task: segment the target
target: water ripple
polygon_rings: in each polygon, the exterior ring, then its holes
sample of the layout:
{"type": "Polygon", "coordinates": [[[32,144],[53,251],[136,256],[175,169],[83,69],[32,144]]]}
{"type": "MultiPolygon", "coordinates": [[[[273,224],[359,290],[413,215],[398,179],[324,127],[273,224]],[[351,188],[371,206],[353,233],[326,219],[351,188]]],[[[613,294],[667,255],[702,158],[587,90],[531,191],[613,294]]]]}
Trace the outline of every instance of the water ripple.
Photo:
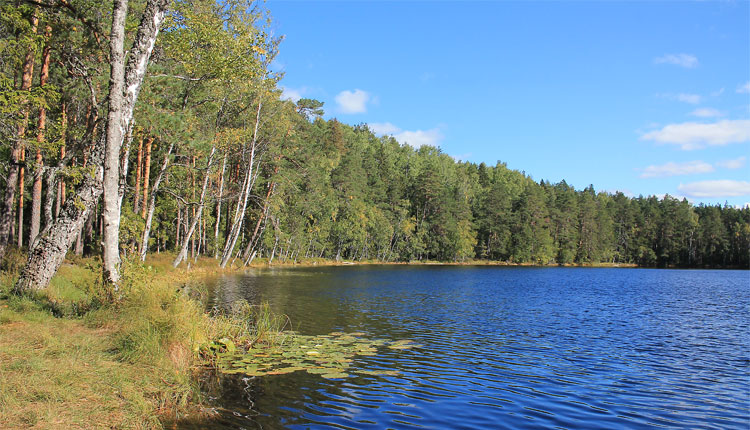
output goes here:
{"type": "Polygon", "coordinates": [[[371,338],[412,339],[422,347],[403,351],[382,349],[377,356],[357,357],[353,368],[397,370],[398,375],[363,375],[332,381],[301,372],[264,378],[223,377],[218,381],[206,381],[206,392],[214,398],[220,419],[210,424],[180,423],[185,428],[320,428],[360,429],[405,428],[423,429],[544,428],[654,428],[747,429],[750,422],[750,293],[748,272],[643,270],[432,267],[352,267],[277,271],[257,271],[250,277],[226,278],[217,284],[211,305],[224,306],[238,298],[270,302],[275,309],[289,315],[303,333],[318,334],[333,331],[366,331],[371,338]]]}

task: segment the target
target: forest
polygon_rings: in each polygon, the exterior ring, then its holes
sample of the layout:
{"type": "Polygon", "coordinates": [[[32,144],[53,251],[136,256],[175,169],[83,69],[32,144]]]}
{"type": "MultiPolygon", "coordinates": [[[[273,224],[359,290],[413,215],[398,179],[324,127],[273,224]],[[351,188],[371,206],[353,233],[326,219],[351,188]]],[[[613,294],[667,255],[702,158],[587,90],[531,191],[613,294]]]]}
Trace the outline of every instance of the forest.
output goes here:
{"type": "MultiPolygon", "coordinates": [[[[14,246],[30,255],[17,289],[44,287],[67,253],[101,256],[105,278],[116,284],[121,258],[145,259],[149,253],[175,253],[175,267],[201,255],[215,257],[217,266],[245,266],[255,261],[294,262],[312,259],[394,262],[425,261],[456,262],[480,260],[536,264],[566,264],[627,263],[651,267],[750,268],[750,209],[718,205],[697,205],[668,196],[635,197],[535,179],[500,162],[490,165],[458,161],[433,146],[412,147],[387,136],[377,137],[366,124],[350,125],[324,117],[324,104],[314,99],[284,100],[272,62],[283,40],[271,32],[271,17],[264,5],[242,0],[116,1],[3,1],[0,12],[0,134],[3,182],[0,221],[0,257],[14,246]]],[[[500,144],[496,158],[504,158],[500,144]]]]}

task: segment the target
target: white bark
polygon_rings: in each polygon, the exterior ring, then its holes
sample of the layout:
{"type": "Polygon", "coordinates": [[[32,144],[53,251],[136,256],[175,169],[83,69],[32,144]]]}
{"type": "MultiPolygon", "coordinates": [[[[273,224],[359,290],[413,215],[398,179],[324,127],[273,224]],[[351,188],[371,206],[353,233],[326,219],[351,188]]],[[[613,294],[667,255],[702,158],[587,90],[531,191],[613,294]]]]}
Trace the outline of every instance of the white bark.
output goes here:
{"type": "Polygon", "coordinates": [[[119,279],[119,259],[117,238],[119,226],[119,163],[119,154],[124,132],[129,127],[138,93],[169,0],[149,0],[144,11],[126,67],[122,70],[125,19],[127,10],[127,0],[115,0],[111,42],[113,69],[110,91],[110,110],[114,108],[115,112],[109,114],[107,132],[93,147],[91,158],[96,174],[88,175],[74,197],[67,200],[56,221],[46,227],[30,250],[29,258],[14,288],[14,292],[21,293],[31,290],[45,288],[62,262],[69,247],[79,232],[103,191],[103,164],[109,169],[107,215],[109,246],[104,246],[105,258],[103,273],[104,280],[116,284],[119,279]],[[105,147],[107,152],[107,162],[103,163],[105,147]]]}
{"type": "Polygon", "coordinates": [[[183,243],[180,252],[173,262],[173,267],[177,267],[183,260],[187,258],[188,245],[200,218],[205,204],[205,199],[206,191],[208,186],[210,169],[212,165],[215,152],[215,147],[212,147],[209,157],[199,202],[198,208],[187,233],[183,239],[183,243]]]}
{"type": "Polygon", "coordinates": [[[239,198],[238,205],[238,209],[235,214],[231,230],[228,235],[220,265],[221,269],[225,267],[231,257],[242,226],[249,196],[252,182],[252,173],[257,142],[257,138],[260,119],[260,114],[262,106],[260,100],[257,108],[255,125],[251,145],[250,158],[246,175],[243,185],[243,190],[239,198]]]}
{"type": "Polygon", "coordinates": [[[105,147],[104,180],[104,203],[103,274],[104,280],[116,288],[119,282],[119,240],[120,198],[119,191],[120,171],[119,158],[124,136],[131,123],[136,102],[147,67],[169,0],[149,0],[144,11],[128,60],[126,68],[122,69],[125,18],[127,10],[127,0],[115,0],[111,40],[111,66],[109,112],[107,127],[107,141],[105,147]]]}
{"type": "Polygon", "coordinates": [[[103,274],[105,282],[117,286],[119,282],[119,226],[120,222],[119,199],[119,162],[120,151],[125,131],[123,124],[124,98],[123,93],[125,74],[125,54],[124,50],[125,24],[127,16],[128,0],[113,0],[113,17],[110,36],[110,78],[109,82],[108,113],[106,132],[103,185],[103,220],[104,224],[103,247],[103,274]]]}
{"type": "Polygon", "coordinates": [[[223,196],[224,181],[224,177],[226,168],[227,158],[227,153],[225,153],[223,159],[218,198],[217,204],[215,225],[214,238],[214,258],[218,258],[218,254],[219,250],[218,243],[219,231],[221,216],[221,200],[223,196]]]}

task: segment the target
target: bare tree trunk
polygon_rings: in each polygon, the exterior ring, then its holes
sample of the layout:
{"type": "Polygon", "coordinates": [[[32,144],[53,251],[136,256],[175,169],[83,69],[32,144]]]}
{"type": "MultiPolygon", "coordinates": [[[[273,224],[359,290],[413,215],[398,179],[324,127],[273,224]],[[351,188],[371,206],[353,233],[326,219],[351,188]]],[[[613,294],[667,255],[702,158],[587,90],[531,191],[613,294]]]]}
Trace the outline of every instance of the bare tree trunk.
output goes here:
{"type": "MultiPolygon", "coordinates": [[[[105,148],[111,151],[114,142],[106,143],[112,136],[108,135],[99,140],[92,150],[91,160],[97,174],[86,176],[74,199],[70,199],[63,207],[55,223],[45,227],[29,254],[29,258],[14,288],[15,293],[22,293],[32,290],[44,288],[62,263],[66,252],[75,238],[103,191],[103,170],[101,165],[105,148]]],[[[134,42],[124,76],[124,86],[121,81],[118,86],[122,91],[109,101],[111,107],[118,99],[122,104],[120,108],[119,122],[111,125],[114,135],[119,135],[119,143],[122,144],[123,131],[128,129],[137,97],[166,8],[169,4],[169,0],[149,0],[145,8],[134,42]]],[[[105,164],[117,174],[109,178],[109,217],[115,215],[110,210],[119,208],[118,187],[119,150],[114,155],[114,164],[111,159],[105,164]]],[[[123,0],[115,0],[113,32],[111,39],[119,39],[124,36],[124,24],[126,4],[123,0]]],[[[114,277],[119,280],[118,266],[111,263],[119,261],[117,238],[115,234],[115,256],[111,255],[111,242],[107,262],[103,270],[104,281],[112,282],[114,277]]],[[[113,50],[122,55],[122,39],[118,42],[112,41],[113,50]]],[[[112,62],[121,62],[122,59],[112,58],[112,62]]],[[[115,222],[119,225],[119,213],[115,222]]]]}
{"type": "MultiPolygon", "coordinates": [[[[47,225],[32,245],[27,261],[14,288],[14,293],[19,294],[34,290],[45,288],[58,269],[64,258],[67,251],[80,230],[102,192],[102,167],[97,167],[94,173],[86,175],[82,185],[75,199],[71,199],[63,206],[55,223],[47,225]]],[[[98,153],[91,156],[100,160],[103,147],[103,142],[95,148],[98,153]]]]}
{"type": "MultiPolygon", "coordinates": [[[[25,180],[25,145],[22,144],[20,155],[19,168],[19,183],[18,214],[17,245],[19,249],[23,246],[24,230],[24,202],[25,180]]],[[[26,122],[28,119],[28,113],[26,113],[26,122]]]]}
{"type": "MultiPolygon", "coordinates": [[[[141,184],[143,169],[143,146],[144,140],[143,135],[139,135],[139,143],[137,155],[136,174],[136,180],[134,196],[134,211],[137,215],[137,213],[141,212],[140,206],[141,204],[141,197],[140,193],[141,189],[141,184]]],[[[145,205],[145,201],[143,201],[143,205],[145,205]]]]}
{"type": "Polygon", "coordinates": [[[227,153],[225,152],[223,160],[221,173],[220,176],[220,181],[219,190],[216,209],[216,215],[214,235],[214,259],[218,258],[219,246],[218,247],[219,241],[218,242],[219,234],[219,229],[221,218],[221,200],[223,196],[224,178],[227,160],[227,153]]]}
{"type": "Polygon", "coordinates": [[[143,170],[143,184],[142,199],[143,205],[141,208],[141,214],[142,218],[146,218],[146,208],[145,203],[148,199],[149,186],[150,178],[150,171],[151,157],[152,147],[154,139],[151,135],[146,139],[145,160],[143,170]]]}
{"type": "Polygon", "coordinates": [[[102,243],[103,249],[103,278],[106,283],[115,286],[119,285],[119,267],[120,263],[119,248],[119,226],[120,222],[119,203],[119,182],[120,152],[126,129],[124,118],[125,104],[124,86],[125,74],[125,53],[124,49],[125,29],[128,7],[128,0],[113,0],[113,16],[110,37],[110,71],[108,105],[108,113],[104,159],[103,194],[103,216],[104,226],[102,243]]]}
{"type": "Polygon", "coordinates": [[[261,224],[267,216],[269,207],[269,201],[275,188],[275,183],[271,182],[269,185],[263,208],[261,217],[259,217],[250,240],[243,254],[243,258],[246,262],[248,260],[249,256],[254,248],[256,240],[261,224]]]}
{"type": "MultiPolygon", "coordinates": [[[[6,185],[6,189],[3,202],[3,209],[0,213],[0,261],[4,257],[10,238],[11,229],[15,220],[15,202],[20,170],[20,165],[19,163],[22,158],[23,148],[23,140],[25,136],[28,119],[28,110],[24,109],[23,115],[24,119],[18,126],[17,131],[17,139],[14,143],[11,149],[11,161],[7,177],[6,185]]],[[[34,62],[34,51],[31,47],[27,52],[22,68],[21,91],[27,91],[31,88],[32,82],[34,62]]],[[[31,32],[35,33],[38,22],[36,10],[32,15],[31,20],[31,32]]]]}
{"type": "Polygon", "coordinates": [[[192,237],[201,214],[205,203],[205,197],[208,186],[210,170],[212,165],[215,152],[215,147],[212,147],[209,157],[200,197],[199,205],[196,212],[194,207],[193,214],[193,218],[188,231],[183,241],[181,249],[178,255],[173,262],[173,267],[177,267],[183,260],[187,258],[188,244],[193,239],[192,237]]]}
{"type": "MultiPolygon", "coordinates": [[[[57,187],[57,168],[45,168],[46,176],[46,196],[44,208],[45,222],[45,226],[51,225],[53,222],[53,209],[55,197],[55,191],[57,187]]],[[[29,244],[33,248],[34,244],[34,240],[29,244]]]]}
{"type": "Polygon", "coordinates": [[[244,183],[243,184],[243,191],[240,195],[238,202],[238,209],[236,212],[231,230],[228,235],[220,265],[221,268],[224,268],[232,256],[235,245],[240,233],[249,196],[252,182],[252,174],[255,155],[262,103],[259,99],[258,107],[256,113],[256,118],[251,146],[250,158],[244,183]],[[242,202],[240,211],[240,201],[242,202]]]}
{"type": "MultiPolygon", "coordinates": [[[[160,170],[157,176],[152,190],[150,203],[149,204],[145,227],[142,236],[140,247],[140,257],[142,261],[145,261],[148,249],[148,244],[153,217],[155,210],[155,202],[157,193],[168,166],[171,153],[174,147],[174,144],[170,144],[169,148],[165,156],[160,170]]],[[[145,200],[143,203],[145,208],[145,200]]]]}
{"type": "MultiPolygon", "coordinates": [[[[29,242],[33,243],[40,230],[41,218],[42,184],[43,160],[41,146],[45,139],[46,117],[46,109],[43,105],[39,110],[39,116],[37,126],[37,140],[38,146],[36,150],[34,183],[32,189],[32,210],[29,242]]],[[[43,49],[42,56],[42,62],[40,76],[40,87],[44,87],[47,84],[49,76],[50,52],[49,38],[51,37],[51,25],[45,26],[45,33],[46,43],[43,49]]]]}
{"type": "Polygon", "coordinates": [[[177,205],[177,220],[175,234],[175,249],[177,249],[178,244],[182,243],[180,239],[181,235],[181,230],[182,226],[181,222],[182,218],[182,207],[178,200],[177,205]]]}
{"type": "Polygon", "coordinates": [[[121,213],[122,207],[122,201],[123,201],[127,185],[127,178],[129,167],[129,153],[133,138],[132,131],[133,122],[131,120],[130,126],[126,131],[126,136],[121,158],[120,161],[120,173],[118,183],[118,212],[121,213]]]}
{"type": "MultiPolygon", "coordinates": [[[[61,209],[65,202],[65,197],[66,191],[65,182],[62,180],[58,182],[57,199],[55,209],[55,218],[57,218],[61,209]]],[[[65,145],[60,148],[60,159],[64,159],[66,155],[65,145]]]]}
{"type": "MultiPolygon", "coordinates": [[[[197,158],[194,154],[192,157],[192,168],[190,172],[191,174],[191,187],[192,195],[191,197],[192,201],[195,201],[195,172],[196,158],[197,158]]],[[[194,258],[195,254],[195,240],[194,236],[190,233],[190,244],[191,254],[194,258]]],[[[195,206],[192,206],[192,218],[193,220],[197,219],[196,214],[196,210],[195,206]]],[[[187,223],[187,216],[186,218],[186,225],[187,223]]]]}

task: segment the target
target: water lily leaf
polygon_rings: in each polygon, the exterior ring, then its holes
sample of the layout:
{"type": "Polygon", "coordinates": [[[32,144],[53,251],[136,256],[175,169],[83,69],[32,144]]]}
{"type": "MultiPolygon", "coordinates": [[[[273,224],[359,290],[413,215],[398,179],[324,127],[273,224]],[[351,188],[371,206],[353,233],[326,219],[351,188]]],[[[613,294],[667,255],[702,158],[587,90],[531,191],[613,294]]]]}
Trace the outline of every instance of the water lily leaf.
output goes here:
{"type": "Polygon", "coordinates": [[[322,374],[321,376],[324,378],[328,379],[332,379],[345,378],[349,376],[349,374],[341,372],[339,373],[334,373],[322,374]]]}
{"type": "Polygon", "coordinates": [[[338,369],[334,369],[325,367],[310,367],[312,368],[307,368],[306,371],[311,374],[325,374],[336,373],[338,369]]]}

